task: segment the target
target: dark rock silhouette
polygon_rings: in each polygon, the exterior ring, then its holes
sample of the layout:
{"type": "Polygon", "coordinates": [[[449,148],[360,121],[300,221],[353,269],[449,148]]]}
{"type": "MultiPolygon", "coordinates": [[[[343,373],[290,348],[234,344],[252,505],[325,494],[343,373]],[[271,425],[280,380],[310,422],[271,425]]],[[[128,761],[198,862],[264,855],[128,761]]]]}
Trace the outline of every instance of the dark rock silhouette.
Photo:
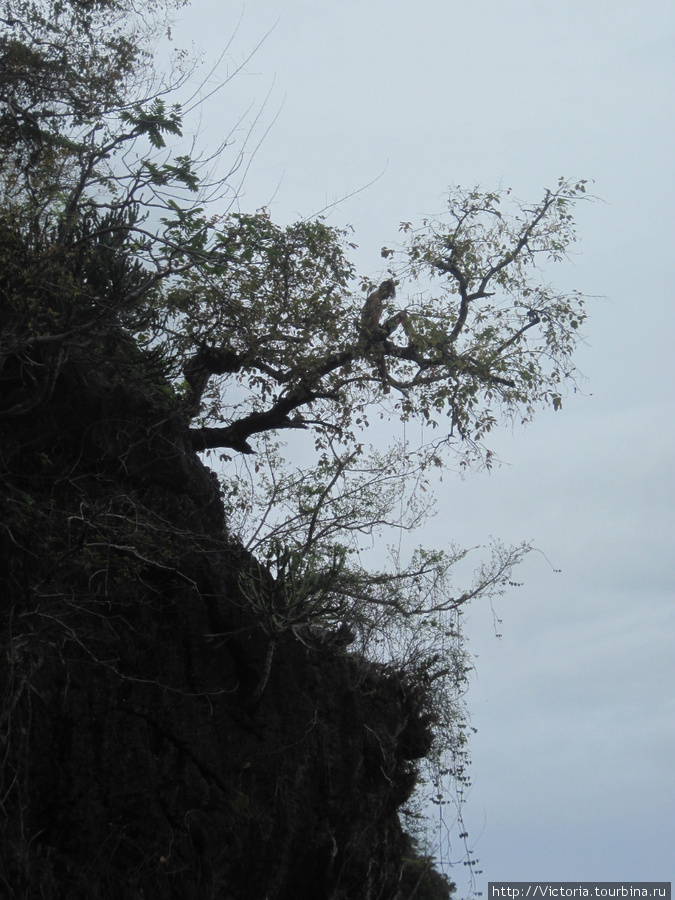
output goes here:
{"type": "MultiPolygon", "coordinates": [[[[64,363],[50,398],[39,413],[2,422],[0,445],[2,598],[0,606],[2,640],[0,738],[2,761],[0,820],[0,895],[15,898],[177,898],[247,898],[383,898],[450,895],[448,885],[439,875],[434,894],[422,894],[397,813],[416,785],[416,761],[430,750],[431,726],[418,695],[401,673],[368,661],[348,647],[349,640],[301,641],[291,632],[279,635],[265,688],[256,696],[271,642],[239,591],[239,574],[257,562],[229,537],[217,480],[192,449],[187,424],[161,375],[127,340],[107,341],[106,348],[85,347],[64,363]]],[[[8,385],[18,396],[22,385],[8,385]]]]}

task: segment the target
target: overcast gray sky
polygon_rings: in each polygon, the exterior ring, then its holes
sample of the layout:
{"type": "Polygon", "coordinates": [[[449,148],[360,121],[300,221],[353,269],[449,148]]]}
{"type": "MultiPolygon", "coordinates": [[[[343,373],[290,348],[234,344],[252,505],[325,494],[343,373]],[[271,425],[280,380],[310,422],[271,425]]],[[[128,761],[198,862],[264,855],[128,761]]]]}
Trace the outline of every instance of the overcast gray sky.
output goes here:
{"type": "MultiPolygon", "coordinates": [[[[243,19],[230,48],[230,68],[240,62],[267,31],[274,29],[242,72],[213,101],[201,137],[213,145],[247,108],[271,94],[254,137],[275,120],[248,171],[240,203],[248,211],[266,204],[280,223],[307,216],[377,179],[331,213],[330,222],[355,225],[362,273],[381,275],[380,246],[396,239],[399,222],[439,211],[447,185],[511,186],[522,199],[535,200],[561,176],[594,179],[593,192],[604,200],[578,208],[580,242],[571,264],[550,273],[560,287],[595,295],[578,363],[587,377],[584,393],[567,399],[562,413],[543,413],[526,431],[503,432],[494,443],[508,466],[442,484],[442,511],[433,523],[433,542],[484,543],[493,535],[509,543],[531,538],[560,572],[533,553],[517,575],[525,584],[498,601],[499,641],[490,609],[475,606],[466,617],[469,648],[478,657],[468,699],[474,725],[472,779],[465,816],[481,869],[477,887],[486,893],[488,880],[672,880],[675,867],[675,661],[674,368],[675,307],[672,283],[674,179],[675,4],[670,0],[443,0],[343,0],[339,4],[310,0],[195,0],[173,30],[176,44],[194,43],[213,58],[243,19]]],[[[452,872],[463,892],[466,886],[462,865],[452,872]]]]}

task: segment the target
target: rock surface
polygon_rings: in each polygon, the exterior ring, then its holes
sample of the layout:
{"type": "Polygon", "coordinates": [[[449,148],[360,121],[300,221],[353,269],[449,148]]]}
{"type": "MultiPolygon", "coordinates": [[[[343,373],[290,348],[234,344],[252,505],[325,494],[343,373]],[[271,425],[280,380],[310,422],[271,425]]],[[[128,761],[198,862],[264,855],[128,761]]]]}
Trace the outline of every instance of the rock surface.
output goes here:
{"type": "Polygon", "coordinates": [[[2,770],[0,817],[0,895],[19,898],[246,899],[449,897],[449,886],[437,873],[423,873],[397,814],[415,787],[416,760],[430,750],[431,732],[417,695],[401,673],[370,662],[339,641],[310,643],[289,632],[272,641],[239,590],[240,574],[259,564],[229,537],[217,481],[190,446],[187,426],[170,388],[122,337],[105,348],[85,348],[64,365],[50,400],[38,413],[3,421],[0,433],[2,636],[0,739],[2,770]]]}

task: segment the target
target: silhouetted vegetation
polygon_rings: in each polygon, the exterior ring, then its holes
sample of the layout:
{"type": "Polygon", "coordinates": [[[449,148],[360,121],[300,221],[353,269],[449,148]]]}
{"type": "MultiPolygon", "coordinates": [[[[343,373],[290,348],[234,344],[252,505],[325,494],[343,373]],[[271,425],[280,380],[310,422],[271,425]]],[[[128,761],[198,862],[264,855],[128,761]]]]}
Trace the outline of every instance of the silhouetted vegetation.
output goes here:
{"type": "Polygon", "coordinates": [[[425,492],[433,471],[448,462],[490,464],[484,437],[503,419],[529,420],[542,402],[559,408],[584,307],[579,295],[560,295],[536,279],[537,259],[560,259],[574,236],[570,208],[585,186],[562,181],[536,204],[501,211],[502,193],[451,191],[446,216],[403,229],[403,245],[381,251],[389,267],[380,286],[353,271],[348,234],[319,220],[278,227],[265,212],[231,212],[228,176],[210,182],[210,160],[180,150],[184,116],[177,100],[192,74],[186,67],[164,82],[149,53],[170,6],[119,0],[6,0],[0,13],[0,454],[1,676],[0,893],[12,898],[448,898],[454,887],[433,867],[433,853],[412,837],[414,798],[430,790],[440,803],[443,779],[465,780],[467,729],[462,698],[468,667],[458,614],[471,599],[502,591],[527,548],[495,545],[467,588],[454,589],[451,569],[466,551],[419,549],[374,571],[360,554],[363,537],[420,526],[429,510],[425,492]],[[423,446],[368,447],[368,420],[376,410],[391,421],[424,421],[433,437],[423,446]],[[289,464],[280,436],[311,435],[303,466],[289,464]],[[220,451],[208,469],[199,452],[220,451]]]}

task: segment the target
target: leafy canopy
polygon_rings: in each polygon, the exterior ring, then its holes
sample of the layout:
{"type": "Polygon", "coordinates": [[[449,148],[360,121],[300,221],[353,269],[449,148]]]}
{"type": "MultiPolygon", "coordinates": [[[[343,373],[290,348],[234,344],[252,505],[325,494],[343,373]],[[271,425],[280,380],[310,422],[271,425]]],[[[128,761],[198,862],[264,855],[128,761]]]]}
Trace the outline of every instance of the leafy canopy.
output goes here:
{"type": "MultiPolygon", "coordinates": [[[[581,295],[556,293],[542,278],[539,262],[562,259],[575,237],[571,207],[585,191],[585,183],[560,182],[532,205],[513,203],[508,193],[455,189],[448,194],[446,213],[417,226],[402,224],[402,244],[381,251],[398,292],[386,294],[377,322],[363,330],[363,298],[350,257],[349,234],[318,220],[277,227],[264,210],[251,214],[219,212],[204,201],[211,190],[194,155],[166,148],[169,137],[180,147],[182,120],[180,103],[167,104],[172,87],[153,74],[147,48],[158,21],[146,22],[142,37],[134,36],[140,19],[132,0],[49,3],[5,0],[0,48],[4,62],[0,76],[1,124],[0,169],[6,239],[17,253],[21,242],[23,280],[32,283],[28,259],[35,259],[35,280],[46,264],[53,271],[48,308],[28,324],[17,308],[17,350],[47,339],[67,351],[69,341],[106,330],[124,312],[129,329],[150,347],[161,350],[176,386],[183,382],[185,409],[196,421],[192,433],[195,447],[253,452],[256,436],[289,428],[311,429],[321,450],[333,442],[352,449],[363,443],[363,428],[375,406],[396,419],[422,421],[438,431],[437,444],[477,446],[503,418],[528,421],[542,402],[559,407],[566,380],[573,383],[572,355],[585,313],[581,295]]],[[[363,278],[361,287],[370,293],[375,285],[363,278]]],[[[157,14],[157,5],[149,4],[143,15],[157,14]]]]}

